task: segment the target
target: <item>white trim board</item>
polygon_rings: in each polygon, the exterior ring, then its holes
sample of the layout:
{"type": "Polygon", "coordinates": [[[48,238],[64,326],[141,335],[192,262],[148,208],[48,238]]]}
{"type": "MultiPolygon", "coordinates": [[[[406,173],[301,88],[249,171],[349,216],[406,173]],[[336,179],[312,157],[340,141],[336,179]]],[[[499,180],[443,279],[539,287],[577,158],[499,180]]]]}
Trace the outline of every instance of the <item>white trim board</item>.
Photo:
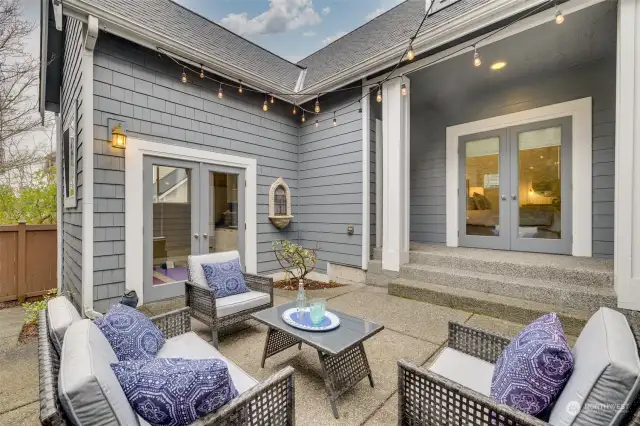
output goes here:
{"type": "Polygon", "coordinates": [[[144,251],[143,228],[143,160],[145,155],[232,167],[244,169],[246,185],[245,200],[245,219],[246,223],[245,244],[245,266],[248,273],[257,273],[257,163],[255,159],[214,152],[159,143],[133,138],[128,138],[125,156],[125,251],[126,271],[125,276],[127,289],[134,289],[140,297],[140,303],[144,303],[144,268],[143,255],[144,251]]]}
{"type": "Polygon", "coordinates": [[[564,117],[571,116],[573,141],[572,150],[572,256],[592,257],[592,97],[571,101],[453,126],[446,128],[446,246],[458,247],[458,200],[457,193],[459,185],[458,179],[459,173],[458,145],[459,137],[466,135],[513,126],[564,117]]]}

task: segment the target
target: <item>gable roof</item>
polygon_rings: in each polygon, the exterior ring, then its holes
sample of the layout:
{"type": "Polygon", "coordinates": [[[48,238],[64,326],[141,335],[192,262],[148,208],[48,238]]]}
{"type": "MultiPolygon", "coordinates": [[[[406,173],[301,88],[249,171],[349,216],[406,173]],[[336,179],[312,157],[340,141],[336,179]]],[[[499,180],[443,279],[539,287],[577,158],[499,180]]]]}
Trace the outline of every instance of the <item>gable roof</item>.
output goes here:
{"type": "MultiPolygon", "coordinates": [[[[322,84],[327,79],[339,74],[399,45],[406,45],[415,33],[424,16],[425,10],[425,0],[407,0],[365,24],[346,35],[298,62],[298,65],[308,68],[304,83],[303,89],[322,84]]],[[[421,29],[419,34],[427,33],[433,28],[465,13],[476,7],[490,2],[492,0],[462,0],[427,17],[421,29]]]]}
{"type": "Polygon", "coordinates": [[[256,75],[271,83],[293,92],[303,68],[259,46],[192,11],[170,0],[83,0],[82,2],[94,8],[103,10],[113,15],[122,16],[136,25],[161,34],[201,52],[256,75]]]}

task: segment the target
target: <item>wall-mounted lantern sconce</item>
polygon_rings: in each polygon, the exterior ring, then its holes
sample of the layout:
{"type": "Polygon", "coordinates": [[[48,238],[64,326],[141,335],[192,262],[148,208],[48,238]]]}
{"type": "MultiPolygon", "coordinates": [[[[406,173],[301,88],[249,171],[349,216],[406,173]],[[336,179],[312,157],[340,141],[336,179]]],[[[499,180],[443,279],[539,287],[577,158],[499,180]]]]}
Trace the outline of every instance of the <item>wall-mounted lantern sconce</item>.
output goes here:
{"type": "Polygon", "coordinates": [[[126,148],[126,144],[127,136],[121,125],[117,123],[112,129],[112,145],[114,148],[118,148],[122,149],[126,148]]]}

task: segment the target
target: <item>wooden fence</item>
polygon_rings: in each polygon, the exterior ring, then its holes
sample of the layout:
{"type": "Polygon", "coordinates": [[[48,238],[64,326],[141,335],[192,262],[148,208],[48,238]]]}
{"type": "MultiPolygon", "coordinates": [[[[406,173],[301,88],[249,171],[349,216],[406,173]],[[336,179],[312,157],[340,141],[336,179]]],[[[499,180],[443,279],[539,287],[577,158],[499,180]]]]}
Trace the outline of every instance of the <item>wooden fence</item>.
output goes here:
{"type": "Polygon", "coordinates": [[[50,289],[57,288],[57,225],[28,225],[23,222],[16,225],[0,225],[0,302],[16,300],[22,302],[25,298],[37,296],[44,294],[50,289]]]}

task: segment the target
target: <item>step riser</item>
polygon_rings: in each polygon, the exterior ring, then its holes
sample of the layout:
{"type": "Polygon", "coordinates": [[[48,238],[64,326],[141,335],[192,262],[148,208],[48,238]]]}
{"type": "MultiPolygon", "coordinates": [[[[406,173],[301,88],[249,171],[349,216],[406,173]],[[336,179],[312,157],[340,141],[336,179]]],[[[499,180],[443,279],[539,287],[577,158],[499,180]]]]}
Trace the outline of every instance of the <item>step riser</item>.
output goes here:
{"type": "MultiPolygon", "coordinates": [[[[392,282],[389,285],[388,293],[391,295],[422,301],[461,310],[472,311],[475,313],[496,317],[506,320],[524,324],[529,323],[547,312],[524,308],[505,305],[495,302],[475,299],[470,297],[455,295],[433,291],[429,289],[418,288],[392,282]]],[[[558,315],[563,325],[565,333],[574,336],[578,336],[585,325],[586,321],[559,313],[558,315]]]]}
{"type": "Polygon", "coordinates": [[[369,262],[368,269],[366,275],[366,284],[379,287],[388,287],[388,285],[391,281],[399,276],[398,272],[387,271],[383,271],[381,265],[381,260],[372,260],[369,262]]]}
{"type": "Polygon", "coordinates": [[[556,267],[552,265],[525,265],[507,262],[493,261],[487,261],[462,257],[442,255],[426,252],[410,251],[410,262],[424,265],[457,269],[461,269],[480,272],[536,279],[541,279],[575,285],[594,287],[613,287],[613,273],[594,271],[586,271],[556,267]]]}
{"type": "Polygon", "coordinates": [[[488,293],[534,301],[542,303],[557,304],[577,309],[597,309],[601,306],[615,307],[617,302],[614,294],[606,295],[594,294],[574,289],[563,288],[561,283],[558,283],[558,287],[546,288],[533,287],[513,282],[506,284],[500,281],[495,281],[484,277],[464,275],[439,271],[427,270],[406,266],[401,268],[400,277],[413,280],[421,281],[451,287],[461,288],[481,292],[488,293]]]}

